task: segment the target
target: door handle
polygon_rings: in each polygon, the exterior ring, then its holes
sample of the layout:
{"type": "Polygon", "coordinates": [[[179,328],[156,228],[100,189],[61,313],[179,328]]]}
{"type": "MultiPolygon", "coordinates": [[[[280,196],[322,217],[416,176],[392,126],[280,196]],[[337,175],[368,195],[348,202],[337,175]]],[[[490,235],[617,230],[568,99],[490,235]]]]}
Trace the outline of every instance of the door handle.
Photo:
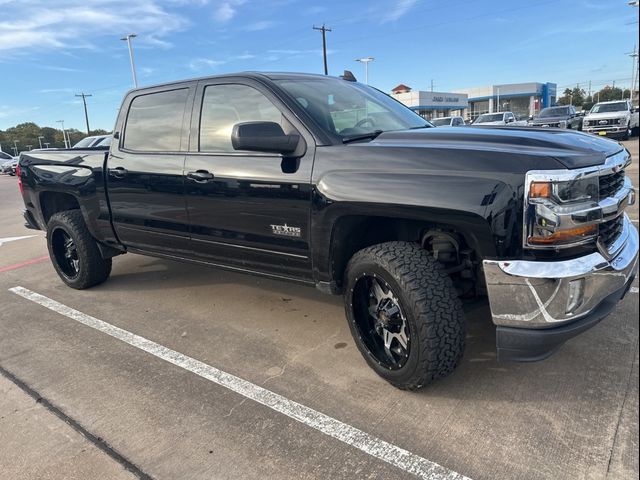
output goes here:
{"type": "Polygon", "coordinates": [[[210,181],[214,178],[214,175],[206,170],[198,170],[196,171],[187,173],[187,178],[188,178],[200,183],[204,183],[210,181]]]}
{"type": "Polygon", "coordinates": [[[128,172],[125,168],[121,167],[117,167],[115,168],[107,170],[109,171],[109,175],[114,177],[117,178],[122,178],[126,176],[128,172]]]}

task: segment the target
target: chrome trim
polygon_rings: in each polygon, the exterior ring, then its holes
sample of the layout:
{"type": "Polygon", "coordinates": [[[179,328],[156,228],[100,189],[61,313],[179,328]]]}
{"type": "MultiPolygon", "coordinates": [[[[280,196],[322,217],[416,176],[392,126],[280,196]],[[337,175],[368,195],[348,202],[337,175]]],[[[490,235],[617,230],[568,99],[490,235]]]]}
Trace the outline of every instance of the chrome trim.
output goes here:
{"type": "Polygon", "coordinates": [[[526,173],[524,189],[523,234],[522,242],[525,249],[536,250],[565,249],[594,242],[593,237],[565,245],[533,245],[528,243],[530,207],[535,205],[535,214],[552,222],[563,230],[581,226],[587,226],[607,222],[620,216],[631,202],[634,195],[634,189],[630,179],[626,176],[623,186],[611,197],[599,199],[598,203],[590,202],[574,205],[573,208],[548,202],[534,203],[529,202],[530,185],[534,182],[560,182],[585,179],[595,177],[600,177],[618,172],[626,168],[631,162],[631,154],[625,149],[608,157],[604,164],[600,165],[571,170],[533,170],[526,173]]]}
{"type": "Polygon", "coordinates": [[[562,261],[506,261],[484,260],[483,264],[493,321],[497,325],[532,328],[544,328],[571,322],[589,314],[606,298],[624,287],[636,273],[638,261],[638,232],[625,214],[624,223],[624,241],[618,254],[610,260],[598,252],[574,259],[562,261]],[[584,278],[584,296],[580,305],[574,312],[566,313],[570,281],[584,278]]]}

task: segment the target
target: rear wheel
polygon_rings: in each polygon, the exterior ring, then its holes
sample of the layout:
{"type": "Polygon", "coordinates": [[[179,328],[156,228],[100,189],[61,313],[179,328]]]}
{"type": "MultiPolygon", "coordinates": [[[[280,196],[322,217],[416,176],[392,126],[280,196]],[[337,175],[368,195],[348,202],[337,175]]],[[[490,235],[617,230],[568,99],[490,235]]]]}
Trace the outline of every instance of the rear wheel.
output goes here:
{"type": "Polygon", "coordinates": [[[111,272],[112,260],[102,258],[97,243],[88,231],[80,210],[70,210],[54,214],[48,222],[47,231],[47,241],[50,258],[56,271],[65,284],[76,289],[85,289],[103,282],[107,279],[111,272]]]}
{"type": "Polygon", "coordinates": [[[345,306],[350,328],[357,346],[367,362],[380,376],[398,388],[416,390],[439,378],[449,375],[459,365],[464,349],[465,327],[461,303],[450,279],[443,271],[439,263],[426,251],[416,244],[405,242],[389,242],[361,250],[351,258],[345,274],[345,306]]]}

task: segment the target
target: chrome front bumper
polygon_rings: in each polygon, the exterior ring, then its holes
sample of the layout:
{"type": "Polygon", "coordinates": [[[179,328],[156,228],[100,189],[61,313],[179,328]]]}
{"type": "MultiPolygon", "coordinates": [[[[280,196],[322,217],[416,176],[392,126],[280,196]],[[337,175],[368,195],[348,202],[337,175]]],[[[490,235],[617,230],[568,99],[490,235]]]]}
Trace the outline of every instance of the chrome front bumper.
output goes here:
{"type": "Polygon", "coordinates": [[[638,261],[638,232],[625,214],[624,227],[620,239],[623,243],[612,259],[605,253],[594,253],[574,259],[554,262],[526,261],[499,261],[485,260],[483,263],[493,322],[500,327],[511,327],[527,329],[540,329],[560,327],[587,317],[616,292],[622,295],[636,273],[638,261]],[[578,284],[581,284],[581,299],[573,308],[569,309],[570,304],[574,303],[578,284]]]}

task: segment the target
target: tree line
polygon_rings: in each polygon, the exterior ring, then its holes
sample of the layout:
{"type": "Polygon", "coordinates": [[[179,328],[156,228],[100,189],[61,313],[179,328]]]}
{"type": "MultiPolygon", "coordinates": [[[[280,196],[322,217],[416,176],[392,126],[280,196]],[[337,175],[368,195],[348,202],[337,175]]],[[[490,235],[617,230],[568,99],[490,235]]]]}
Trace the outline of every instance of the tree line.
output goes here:
{"type": "Polygon", "coordinates": [[[577,86],[572,89],[570,88],[565,89],[562,96],[557,99],[557,104],[562,105],[572,105],[580,107],[581,105],[583,110],[590,110],[595,103],[600,102],[612,101],[626,99],[630,99],[630,90],[628,89],[623,90],[617,87],[607,86],[592,95],[588,95],[586,91],[578,86],[577,86]]]}
{"type": "MultiPolygon", "coordinates": [[[[0,145],[5,153],[14,154],[14,146],[16,146],[18,152],[39,148],[47,148],[65,148],[64,139],[62,130],[51,127],[41,127],[32,122],[26,122],[0,131],[0,145]]],[[[102,135],[111,133],[102,129],[92,130],[89,135],[84,132],[72,128],[66,130],[72,146],[76,143],[87,136],[102,135]]]]}

